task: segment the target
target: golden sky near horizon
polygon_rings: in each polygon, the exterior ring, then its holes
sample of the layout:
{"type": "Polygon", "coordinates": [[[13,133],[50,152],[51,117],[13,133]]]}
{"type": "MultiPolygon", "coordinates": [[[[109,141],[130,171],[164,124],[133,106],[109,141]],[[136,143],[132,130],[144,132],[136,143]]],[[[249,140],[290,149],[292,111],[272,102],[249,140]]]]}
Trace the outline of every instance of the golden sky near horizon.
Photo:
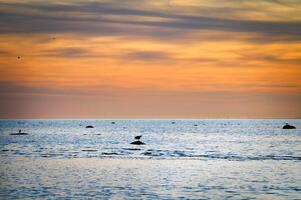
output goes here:
{"type": "Polygon", "coordinates": [[[223,0],[217,1],[185,0],[142,0],[62,1],[54,0],[48,1],[36,0],[32,1],[0,0],[0,118],[165,118],[246,118],[301,117],[301,0],[257,0],[251,1],[223,0]]]}

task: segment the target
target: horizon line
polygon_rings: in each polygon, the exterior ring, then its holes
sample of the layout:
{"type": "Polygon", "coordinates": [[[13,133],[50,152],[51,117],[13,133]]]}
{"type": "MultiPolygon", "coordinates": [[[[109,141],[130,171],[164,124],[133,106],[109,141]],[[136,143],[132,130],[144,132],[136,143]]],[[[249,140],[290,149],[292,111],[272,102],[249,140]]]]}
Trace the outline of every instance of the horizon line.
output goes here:
{"type": "Polygon", "coordinates": [[[216,117],[218,118],[0,118],[0,120],[274,120],[279,119],[277,120],[286,119],[290,120],[294,119],[299,120],[301,119],[301,117],[276,117],[272,118],[268,117],[266,118],[262,117],[258,118],[253,117],[247,118],[244,117],[240,118],[220,118],[216,117]]]}

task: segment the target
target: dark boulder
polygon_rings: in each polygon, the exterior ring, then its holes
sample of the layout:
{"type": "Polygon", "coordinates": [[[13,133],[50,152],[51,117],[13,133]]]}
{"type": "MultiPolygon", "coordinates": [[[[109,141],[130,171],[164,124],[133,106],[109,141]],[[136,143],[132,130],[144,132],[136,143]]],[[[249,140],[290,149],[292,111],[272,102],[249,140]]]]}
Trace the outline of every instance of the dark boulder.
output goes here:
{"type": "Polygon", "coordinates": [[[136,145],[145,145],[145,143],[144,143],[139,140],[132,142],[129,144],[136,145]]]}
{"type": "Polygon", "coordinates": [[[283,126],[283,129],[296,129],[296,127],[288,124],[287,122],[286,125],[283,126]]]}
{"type": "Polygon", "coordinates": [[[87,125],[89,126],[86,126],[86,128],[93,128],[95,127],[91,125],[87,125]]]}

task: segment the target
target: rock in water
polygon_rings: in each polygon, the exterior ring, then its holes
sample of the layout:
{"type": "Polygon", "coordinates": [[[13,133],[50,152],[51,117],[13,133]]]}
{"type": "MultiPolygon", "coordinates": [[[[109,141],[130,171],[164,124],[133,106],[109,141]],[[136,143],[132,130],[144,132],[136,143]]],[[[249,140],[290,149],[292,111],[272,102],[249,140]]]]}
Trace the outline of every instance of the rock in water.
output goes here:
{"type": "Polygon", "coordinates": [[[12,133],[9,135],[28,135],[28,133],[20,132],[16,132],[18,133],[12,133]]]}
{"type": "Polygon", "coordinates": [[[296,127],[288,124],[287,122],[286,125],[283,126],[283,129],[296,129],[296,127]]]}
{"type": "Polygon", "coordinates": [[[95,128],[91,125],[87,125],[89,126],[86,126],[86,128],[95,128]]]}
{"type": "Polygon", "coordinates": [[[146,144],[138,140],[133,142],[129,143],[131,144],[136,145],[144,145],[146,144]]]}

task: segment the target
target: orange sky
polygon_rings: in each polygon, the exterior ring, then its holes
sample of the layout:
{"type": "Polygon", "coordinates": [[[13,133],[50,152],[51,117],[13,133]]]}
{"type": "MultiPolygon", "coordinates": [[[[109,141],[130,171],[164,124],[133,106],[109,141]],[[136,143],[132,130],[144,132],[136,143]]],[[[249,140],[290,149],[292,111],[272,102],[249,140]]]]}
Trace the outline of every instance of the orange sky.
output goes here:
{"type": "Polygon", "coordinates": [[[125,0],[120,2],[111,0],[95,1],[10,1],[0,0],[0,118],[7,118],[280,118],[301,117],[301,3],[295,0],[221,1],[180,0],[158,1],[125,0]]]}

